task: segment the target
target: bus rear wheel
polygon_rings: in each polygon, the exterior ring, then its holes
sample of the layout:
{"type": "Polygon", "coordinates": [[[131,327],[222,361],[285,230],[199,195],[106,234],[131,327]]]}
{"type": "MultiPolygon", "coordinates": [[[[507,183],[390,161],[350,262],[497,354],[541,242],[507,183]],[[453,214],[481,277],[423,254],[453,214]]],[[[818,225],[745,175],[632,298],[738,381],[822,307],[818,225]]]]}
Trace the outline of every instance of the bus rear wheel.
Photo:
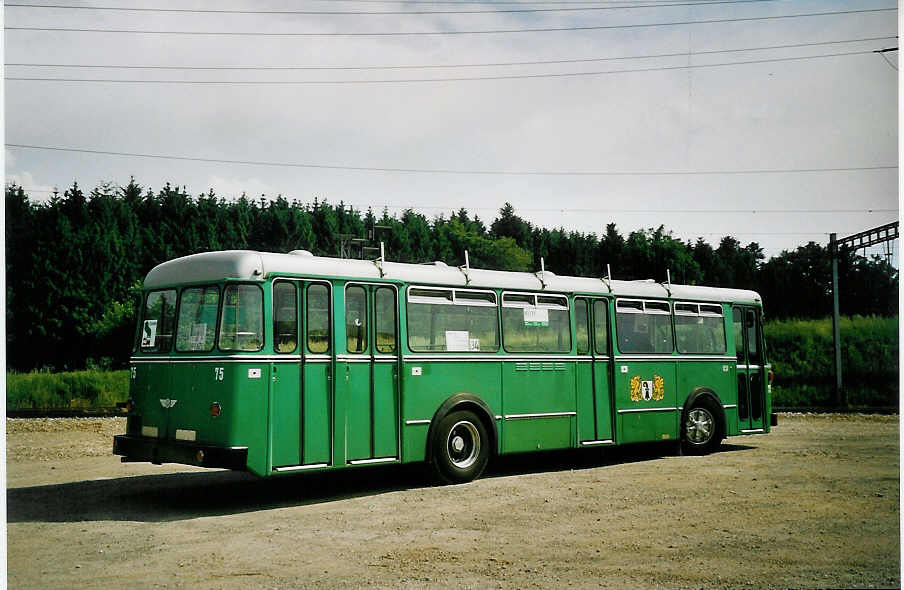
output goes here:
{"type": "Polygon", "coordinates": [[[470,411],[457,411],[449,414],[440,421],[432,442],[432,463],[437,476],[445,483],[462,483],[474,480],[483,472],[489,457],[489,438],[482,421],[470,411]]]}
{"type": "Polygon", "coordinates": [[[681,437],[683,453],[697,455],[711,453],[720,445],[724,431],[713,403],[708,400],[702,400],[695,403],[687,412],[683,421],[681,437]]]}

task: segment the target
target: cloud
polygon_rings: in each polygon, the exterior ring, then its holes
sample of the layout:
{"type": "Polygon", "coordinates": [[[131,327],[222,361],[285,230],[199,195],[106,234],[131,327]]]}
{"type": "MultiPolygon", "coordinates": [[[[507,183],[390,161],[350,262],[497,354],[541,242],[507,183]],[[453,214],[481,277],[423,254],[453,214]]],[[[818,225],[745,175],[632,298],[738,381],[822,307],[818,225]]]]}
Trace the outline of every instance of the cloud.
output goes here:
{"type": "Polygon", "coordinates": [[[275,199],[283,191],[257,178],[226,178],[214,175],[211,175],[206,182],[208,188],[212,188],[217,196],[230,200],[239,198],[243,193],[250,199],[256,199],[264,195],[269,199],[275,199]]]}
{"type": "MultiPolygon", "coordinates": [[[[42,184],[36,180],[31,172],[25,171],[17,173],[7,173],[5,177],[6,185],[14,184],[23,187],[30,198],[34,201],[47,201],[53,196],[53,192],[57,187],[50,185],[42,184]]],[[[8,158],[6,167],[10,167],[8,158]]],[[[11,153],[7,151],[7,159],[11,153]]]]}

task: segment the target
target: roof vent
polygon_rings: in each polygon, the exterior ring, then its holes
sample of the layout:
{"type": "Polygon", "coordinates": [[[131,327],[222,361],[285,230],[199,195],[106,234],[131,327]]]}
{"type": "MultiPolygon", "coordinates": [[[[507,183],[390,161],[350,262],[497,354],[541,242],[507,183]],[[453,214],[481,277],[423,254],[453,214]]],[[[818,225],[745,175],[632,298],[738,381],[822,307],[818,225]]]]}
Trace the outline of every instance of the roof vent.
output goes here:
{"type": "Polygon", "coordinates": [[[441,267],[446,267],[448,266],[445,262],[441,261],[435,261],[432,263],[434,266],[441,267]]]}
{"type": "Polygon", "coordinates": [[[290,255],[293,255],[307,257],[313,257],[313,255],[310,251],[301,249],[302,250],[294,250],[289,252],[290,255]]]}

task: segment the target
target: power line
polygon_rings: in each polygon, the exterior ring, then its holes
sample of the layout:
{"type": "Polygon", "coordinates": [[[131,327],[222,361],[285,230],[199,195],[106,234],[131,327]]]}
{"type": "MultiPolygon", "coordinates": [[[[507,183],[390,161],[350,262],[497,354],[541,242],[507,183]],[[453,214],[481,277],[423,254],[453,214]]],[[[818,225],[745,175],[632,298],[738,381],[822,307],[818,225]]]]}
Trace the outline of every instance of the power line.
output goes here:
{"type": "Polygon", "coordinates": [[[714,50],[708,50],[627,56],[509,62],[454,64],[396,65],[354,66],[181,66],[135,65],[79,64],[17,63],[6,63],[5,66],[29,67],[115,69],[137,70],[141,69],[156,70],[200,71],[286,71],[387,70],[410,69],[442,69],[484,67],[503,67],[533,65],[552,65],[580,63],[673,57],[688,57],[703,55],[808,47],[896,39],[896,36],[885,36],[832,41],[714,50]]]}
{"type": "MultiPolygon", "coordinates": [[[[312,0],[318,2],[368,4],[438,5],[471,5],[476,4],[492,6],[499,5],[507,6],[512,5],[518,6],[523,5],[598,5],[602,4],[611,5],[620,5],[628,9],[635,5],[648,4],[658,7],[668,7],[674,5],[678,0],[495,0],[491,1],[483,0],[312,0]]],[[[23,4],[5,4],[6,7],[63,8],[83,9],[90,7],[74,6],[39,5],[23,4]]],[[[712,4],[721,4],[725,0],[698,0],[681,3],[685,5],[705,6],[712,4]]],[[[753,3],[783,0],[734,0],[738,3],[748,2],[753,3]]],[[[269,14],[262,11],[247,11],[248,14],[269,14]]],[[[162,11],[178,11],[181,9],[158,9],[162,11]]]]}
{"type": "Polygon", "coordinates": [[[707,175],[737,175],[838,172],[896,170],[899,166],[866,166],[786,169],[691,170],[625,171],[535,171],[438,169],[360,166],[223,159],[158,154],[136,153],[51,146],[42,146],[11,143],[7,143],[5,147],[50,151],[80,153],[99,155],[212,163],[295,168],[369,172],[464,175],[485,176],[684,176],[707,175]]]}
{"type": "Polygon", "coordinates": [[[3,79],[8,81],[55,82],[84,83],[144,84],[207,85],[254,86],[291,85],[344,85],[454,82],[578,77],[661,71],[699,69],[806,60],[857,55],[872,54],[872,50],[804,56],[737,61],[715,64],[695,64],[599,71],[501,75],[433,78],[346,80],[302,80],[298,81],[284,80],[252,81],[230,80],[215,80],[115,79],[8,76],[3,79]]]}
{"type": "Polygon", "coordinates": [[[206,14],[254,15],[420,15],[447,14],[485,14],[561,12],[623,10],[732,4],[745,4],[782,1],[780,0],[715,0],[710,2],[702,2],[698,1],[610,6],[588,6],[561,8],[511,8],[488,10],[446,10],[442,11],[428,10],[404,11],[345,11],[323,10],[254,10],[208,9],[157,8],[135,7],[43,5],[29,4],[4,4],[8,8],[33,8],[78,9],[84,10],[153,13],[206,14]]]}
{"type": "Polygon", "coordinates": [[[382,36],[425,36],[444,35],[530,33],[626,29],[658,27],[776,20],[807,17],[830,16],[897,11],[896,7],[885,8],[803,13],[787,15],[778,15],[700,20],[675,21],[652,23],[639,23],[619,25],[596,25],[565,27],[551,27],[512,29],[431,31],[354,32],[276,32],[246,31],[194,31],[68,28],[62,27],[27,27],[7,26],[3,28],[8,31],[74,32],[83,33],[98,33],[195,36],[244,36],[283,37],[382,36]]]}

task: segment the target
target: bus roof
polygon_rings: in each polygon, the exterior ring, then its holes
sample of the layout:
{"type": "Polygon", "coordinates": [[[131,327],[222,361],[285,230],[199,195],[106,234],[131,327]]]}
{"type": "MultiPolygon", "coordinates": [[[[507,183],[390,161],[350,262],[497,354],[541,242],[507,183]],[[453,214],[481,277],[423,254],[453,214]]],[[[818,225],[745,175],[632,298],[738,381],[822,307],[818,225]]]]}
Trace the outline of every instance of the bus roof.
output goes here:
{"type": "Polygon", "coordinates": [[[761,304],[759,293],[747,290],[672,284],[668,287],[652,280],[632,281],[615,280],[609,281],[599,278],[559,276],[549,271],[532,273],[490,270],[449,266],[444,263],[412,264],[314,256],[309,251],[299,250],[286,254],[238,250],[194,254],[168,261],[153,268],[144,280],[144,288],[149,289],[186,283],[216,282],[224,279],[257,280],[282,275],[295,275],[313,277],[359,279],[392,279],[410,284],[534,291],[613,294],[624,297],[685,299],[698,301],[733,302],[761,304]]]}

